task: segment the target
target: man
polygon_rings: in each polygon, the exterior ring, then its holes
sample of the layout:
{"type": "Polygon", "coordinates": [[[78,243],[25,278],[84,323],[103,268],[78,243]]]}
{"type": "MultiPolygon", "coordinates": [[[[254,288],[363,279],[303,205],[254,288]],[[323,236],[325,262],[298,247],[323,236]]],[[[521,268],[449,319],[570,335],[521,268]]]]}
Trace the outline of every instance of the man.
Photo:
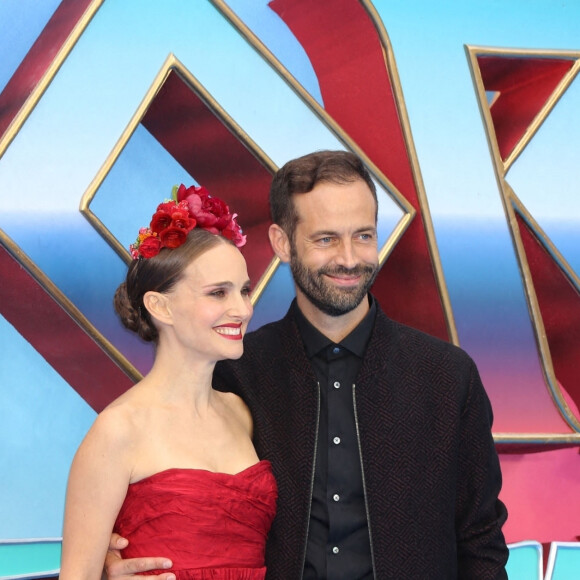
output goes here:
{"type": "MultiPolygon", "coordinates": [[[[272,247],[281,260],[290,264],[297,296],[285,318],[247,335],[243,359],[218,364],[214,382],[217,388],[237,391],[247,402],[254,418],[254,441],[259,457],[271,460],[279,489],[278,512],[268,539],[266,558],[269,578],[283,580],[321,578],[337,580],[404,578],[446,579],[507,579],[505,569],[508,553],[501,529],[508,514],[498,498],[502,478],[491,434],[492,411],[474,363],[462,349],[388,319],[368,291],[378,271],[376,188],[360,159],[349,152],[312,153],[288,163],[275,174],[269,196],[273,222],[269,232],[272,247]]],[[[126,573],[159,566],[161,559],[119,562],[112,551],[108,558],[108,578],[132,578],[126,573]]]]}

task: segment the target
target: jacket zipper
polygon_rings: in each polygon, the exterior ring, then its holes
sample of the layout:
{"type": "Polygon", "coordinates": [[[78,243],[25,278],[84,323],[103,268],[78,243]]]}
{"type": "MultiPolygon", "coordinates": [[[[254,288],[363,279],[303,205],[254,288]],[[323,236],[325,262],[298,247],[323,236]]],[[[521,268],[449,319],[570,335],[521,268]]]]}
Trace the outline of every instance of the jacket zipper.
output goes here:
{"type": "Polygon", "coordinates": [[[315,429],[315,438],[314,451],[311,476],[308,508],[306,524],[306,532],[305,541],[303,549],[302,566],[301,565],[300,579],[303,579],[306,556],[308,538],[310,522],[312,500],[313,494],[314,483],[316,463],[316,453],[318,441],[318,437],[320,413],[321,398],[320,389],[320,383],[317,381],[317,409],[315,429]]]}
{"type": "Polygon", "coordinates": [[[376,580],[376,571],[373,547],[373,542],[371,528],[370,516],[367,498],[367,494],[362,451],[360,440],[360,435],[357,410],[356,397],[356,385],[352,384],[353,401],[354,415],[357,438],[357,442],[359,453],[361,468],[363,491],[368,528],[371,557],[371,563],[373,571],[373,577],[376,580]]]}

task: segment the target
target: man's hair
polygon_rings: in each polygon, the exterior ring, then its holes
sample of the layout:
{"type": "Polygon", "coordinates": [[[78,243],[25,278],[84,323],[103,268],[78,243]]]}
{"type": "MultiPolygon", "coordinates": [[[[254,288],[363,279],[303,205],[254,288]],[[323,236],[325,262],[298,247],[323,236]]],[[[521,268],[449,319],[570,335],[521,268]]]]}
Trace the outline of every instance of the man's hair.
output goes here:
{"type": "Polygon", "coordinates": [[[122,322],[126,328],[135,332],[145,341],[151,341],[157,344],[159,337],[158,331],[149,313],[142,302],[146,292],[151,291],[162,293],[169,293],[182,278],[187,267],[204,253],[221,244],[229,244],[235,247],[234,242],[220,235],[214,234],[204,229],[195,228],[188,233],[185,243],[174,249],[164,248],[155,256],[147,259],[143,258],[132,260],[128,269],[126,279],[118,288],[114,297],[114,307],[122,322]]]}
{"type": "Polygon", "coordinates": [[[359,157],[350,152],[341,150],[335,151],[325,150],[311,153],[289,161],[277,171],[273,178],[269,196],[271,217],[273,222],[279,225],[292,241],[298,220],[298,216],[293,199],[293,195],[307,193],[313,190],[316,185],[324,182],[342,185],[361,180],[367,184],[375,200],[378,209],[376,188],[369,172],[359,157]]]}

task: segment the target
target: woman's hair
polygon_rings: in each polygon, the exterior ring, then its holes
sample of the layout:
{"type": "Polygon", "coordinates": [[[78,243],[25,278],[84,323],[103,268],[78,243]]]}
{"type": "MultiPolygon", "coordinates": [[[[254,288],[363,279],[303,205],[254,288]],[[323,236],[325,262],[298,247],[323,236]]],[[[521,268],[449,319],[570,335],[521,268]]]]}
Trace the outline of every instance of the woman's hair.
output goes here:
{"type": "Polygon", "coordinates": [[[159,338],[158,331],[143,303],[143,298],[146,292],[151,291],[166,293],[170,291],[181,278],[188,265],[210,249],[222,243],[234,244],[223,236],[214,234],[200,228],[195,228],[188,233],[185,243],[174,249],[163,248],[156,256],[149,258],[141,258],[133,260],[129,266],[126,279],[118,288],[114,297],[114,308],[126,328],[137,333],[143,340],[157,343],[159,338]]]}

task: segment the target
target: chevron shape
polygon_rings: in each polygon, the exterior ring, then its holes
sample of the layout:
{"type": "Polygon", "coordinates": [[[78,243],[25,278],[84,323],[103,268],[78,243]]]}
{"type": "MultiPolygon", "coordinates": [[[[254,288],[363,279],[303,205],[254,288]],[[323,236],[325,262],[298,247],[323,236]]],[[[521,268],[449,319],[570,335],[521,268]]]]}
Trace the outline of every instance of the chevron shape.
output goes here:
{"type": "Polygon", "coordinates": [[[494,134],[501,159],[506,163],[515,152],[523,148],[553,105],[555,97],[574,69],[576,59],[567,55],[559,57],[537,57],[525,55],[520,56],[483,54],[476,57],[483,88],[487,93],[494,93],[494,97],[489,105],[489,110],[494,130],[494,134]]]}

